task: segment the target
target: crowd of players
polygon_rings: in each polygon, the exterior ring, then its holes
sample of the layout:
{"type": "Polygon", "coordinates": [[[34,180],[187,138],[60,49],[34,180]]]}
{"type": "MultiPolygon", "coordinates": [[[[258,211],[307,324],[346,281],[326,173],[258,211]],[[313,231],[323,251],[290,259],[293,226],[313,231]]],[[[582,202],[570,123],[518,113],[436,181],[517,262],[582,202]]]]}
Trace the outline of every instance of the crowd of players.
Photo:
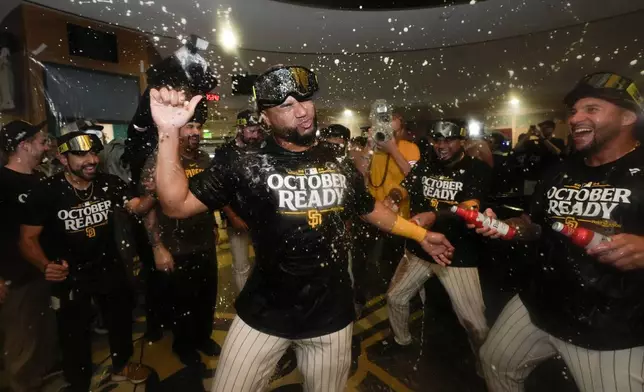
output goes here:
{"type": "Polygon", "coordinates": [[[166,325],[173,333],[173,351],[186,366],[201,363],[200,353],[219,358],[212,391],[258,391],[266,388],[281,358],[291,349],[308,391],[343,391],[350,373],[352,327],[371,293],[366,270],[377,268],[380,277],[391,281],[386,296],[394,346],[408,346],[415,340],[409,329],[410,300],[418,293],[425,302],[423,284],[434,275],[440,280],[465,331],[489,391],[521,391],[528,375],[542,360],[561,355],[581,391],[630,391],[644,388],[644,153],[634,131],[644,120],[644,100],[631,80],[609,72],[586,75],[565,98],[571,135],[567,144],[553,137],[555,123],[547,119],[523,136],[511,152],[498,134],[490,136],[487,143],[469,139],[467,126],[456,119],[433,122],[427,138],[411,142],[402,116],[395,114],[391,122],[392,138],[376,140],[368,129],[363,137],[351,139],[349,129],[337,124],[318,130],[314,99],[319,83],[314,73],[301,66],[275,66],[259,76],[255,84],[257,110],[238,114],[236,137],[218,149],[213,160],[198,146],[206,113],[200,97],[167,87],[149,90],[149,111],[158,132],[158,147],[142,167],[140,179],[130,184],[122,162],[110,156],[115,146],[103,146],[100,126],[88,120],[71,123],[53,143],[39,126],[16,120],[3,126],[0,141],[8,160],[0,170],[1,245],[0,294],[5,364],[13,391],[38,390],[60,354],[68,391],[88,391],[92,377],[91,326],[97,311],[108,333],[114,381],[145,382],[151,370],[133,360],[132,313],[135,302],[136,259],[143,260],[148,341],[161,340],[166,325]],[[500,241],[508,241],[509,262],[526,273],[518,294],[510,300],[493,326],[488,325],[478,268],[485,254],[500,241]],[[236,314],[222,348],[211,338],[217,294],[217,226],[213,211],[221,211],[228,230],[237,289],[236,314]],[[515,235],[503,235],[493,223],[467,222],[451,210],[484,211],[483,218],[496,219],[497,200],[514,201],[520,212],[506,220],[515,235]],[[549,227],[557,221],[572,229],[586,228],[609,239],[585,250],[549,227]],[[37,170],[53,148],[60,170],[44,178],[37,170]],[[257,258],[251,266],[248,252],[251,242],[257,258]]]}

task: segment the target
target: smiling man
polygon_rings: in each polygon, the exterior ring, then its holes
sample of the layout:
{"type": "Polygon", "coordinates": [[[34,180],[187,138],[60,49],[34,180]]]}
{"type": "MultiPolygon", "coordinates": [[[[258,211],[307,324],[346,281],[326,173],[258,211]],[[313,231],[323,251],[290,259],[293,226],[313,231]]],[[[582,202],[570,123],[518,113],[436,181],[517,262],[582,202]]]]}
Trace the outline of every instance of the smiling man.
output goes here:
{"type": "Polygon", "coordinates": [[[456,249],[450,266],[438,264],[417,245],[409,242],[387,292],[387,299],[389,319],[394,335],[392,347],[408,346],[413,342],[409,327],[409,302],[422,289],[429,278],[437,276],[446,290],[460,322],[466,330],[473,351],[477,354],[488,332],[488,328],[484,313],[485,309],[478,270],[481,239],[468,230],[461,219],[449,211],[454,205],[467,209],[477,209],[489,192],[492,173],[491,168],[482,161],[467,154],[464,147],[466,140],[466,130],[462,121],[436,121],[430,130],[436,159],[430,159],[426,153],[401,184],[409,196],[411,212],[417,222],[422,226],[444,234],[456,249]]]}
{"type": "MultiPolygon", "coordinates": [[[[568,121],[577,153],[545,174],[536,189],[529,216],[509,220],[517,229],[517,240],[538,241],[538,251],[530,262],[517,261],[517,266],[528,267],[530,280],[528,287],[510,301],[491,330],[481,352],[488,389],[492,392],[523,391],[525,379],[539,363],[559,354],[563,359],[581,392],[599,391],[624,392],[642,389],[644,376],[644,158],[644,151],[634,136],[635,124],[643,119],[644,100],[632,80],[613,73],[602,72],[586,76],[564,100],[571,110],[568,121]],[[587,250],[575,245],[566,237],[549,228],[556,221],[573,228],[581,227],[608,236],[610,240],[587,250]]],[[[493,229],[476,229],[482,235],[495,238],[500,235],[493,229]]],[[[495,216],[490,209],[485,214],[495,216]]]]}
{"type": "Polygon", "coordinates": [[[90,325],[93,313],[92,300],[96,303],[105,319],[109,332],[109,341],[112,358],[112,380],[139,383],[146,381],[149,369],[129,361],[133,354],[132,331],[132,298],[125,262],[120,256],[116,235],[115,212],[121,208],[137,214],[145,214],[152,206],[154,201],[150,197],[135,198],[129,194],[127,185],[116,176],[97,172],[98,154],[104,146],[96,135],[75,131],[58,138],[58,157],[66,171],[38,183],[28,197],[20,233],[20,249],[24,258],[38,268],[52,285],[52,308],[56,313],[64,376],[71,391],[89,391],[92,374],[92,358],[90,325]]]}
{"type": "Polygon", "coordinates": [[[382,229],[417,240],[430,255],[446,263],[452,248],[443,235],[429,232],[399,217],[368,194],[363,180],[349,160],[338,160],[334,147],[316,141],[317,121],[313,95],[319,89],[316,75],[306,68],[298,66],[276,66],[256,78],[254,89],[261,119],[271,134],[261,148],[228,163],[215,163],[206,171],[188,180],[184,174],[176,169],[179,163],[178,130],[189,118],[200,97],[194,97],[188,104],[180,91],[163,89],[151,91],[151,112],[159,130],[160,139],[157,169],[157,192],[165,213],[176,218],[183,218],[225,206],[235,199],[240,207],[237,212],[246,223],[256,251],[256,265],[236,302],[237,313],[223,347],[212,390],[217,391],[255,392],[266,389],[277,362],[291,344],[295,344],[298,366],[304,377],[305,390],[331,392],[344,390],[349,371],[352,329],[354,314],[351,283],[348,271],[348,246],[345,222],[350,215],[357,215],[382,229]]]}

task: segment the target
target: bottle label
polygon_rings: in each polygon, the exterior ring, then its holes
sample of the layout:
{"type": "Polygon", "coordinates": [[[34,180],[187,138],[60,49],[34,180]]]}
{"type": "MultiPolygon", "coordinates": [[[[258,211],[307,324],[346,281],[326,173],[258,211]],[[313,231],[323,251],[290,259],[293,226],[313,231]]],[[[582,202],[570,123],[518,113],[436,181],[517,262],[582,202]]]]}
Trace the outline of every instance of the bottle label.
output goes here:
{"type": "Polygon", "coordinates": [[[585,248],[590,249],[600,244],[600,243],[610,241],[610,238],[605,236],[598,233],[595,233],[592,239],[585,248]]]}
{"type": "Polygon", "coordinates": [[[488,217],[483,223],[484,228],[485,227],[489,227],[494,229],[502,235],[504,236],[508,234],[510,227],[505,223],[499,220],[493,219],[492,219],[488,217]]]}

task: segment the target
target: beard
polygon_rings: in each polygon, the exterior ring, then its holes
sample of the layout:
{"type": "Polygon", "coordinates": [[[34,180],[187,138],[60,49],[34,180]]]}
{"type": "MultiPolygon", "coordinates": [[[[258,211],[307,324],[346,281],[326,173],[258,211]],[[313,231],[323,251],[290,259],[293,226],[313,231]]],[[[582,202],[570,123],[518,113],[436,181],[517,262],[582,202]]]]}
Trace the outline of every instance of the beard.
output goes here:
{"type": "Polygon", "coordinates": [[[245,138],[242,133],[241,138],[241,142],[246,146],[251,147],[255,147],[261,144],[262,139],[260,138],[245,138]]]}
{"type": "Polygon", "coordinates": [[[284,128],[280,129],[274,128],[272,129],[275,134],[282,139],[296,145],[305,147],[311,145],[315,142],[316,138],[316,132],[318,125],[317,116],[315,116],[313,120],[313,124],[312,129],[303,135],[299,133],[297,128],[284,128]]]}
{"type": "Polygon", "coordinates": [[[92,181],[96,176],[97,171],[96,170],[96,165],[84,165],[77,169],[69,168],[69,171],[76,176],[86,181],[92,181]],[[91,173],[86,173],[85,174],[84,169],[94,167],[94,171],[91,173]]]}

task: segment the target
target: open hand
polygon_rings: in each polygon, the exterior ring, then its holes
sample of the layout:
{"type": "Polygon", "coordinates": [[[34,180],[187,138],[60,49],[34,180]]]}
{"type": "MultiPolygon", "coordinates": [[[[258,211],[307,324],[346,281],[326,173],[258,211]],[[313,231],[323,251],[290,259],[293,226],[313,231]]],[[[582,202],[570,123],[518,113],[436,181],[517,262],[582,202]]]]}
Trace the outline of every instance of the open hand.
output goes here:
{"type": "Polygon", "coordinates": [[[618,234],[611,237],[611,241],[603,242],[587,251],[588,254],[597,257],[600,262],[610,264],[619,269],[628,270],[644,268],[644,237],[630,234],[618,234]]]}
{"type": "Polygon", "coordinates": [[[447,266],[451,263],[451,258],[453,255],[454,248],[444,235],[440,233],[432,232],[428,231],[424,239],[420,243],[421,247],[440,265],[447,266]]]}
{"type": "Polygon", "coordinates": [[[152,117],[159,131],[164,131],[177,130],[186,124],[192,117],[196,107],[202,98],[200,95],[195,96],[188,102],[184,91],[179,91],[164,87],[160,89],[151,89],[150,94],[150,108],[152,117]]]}

